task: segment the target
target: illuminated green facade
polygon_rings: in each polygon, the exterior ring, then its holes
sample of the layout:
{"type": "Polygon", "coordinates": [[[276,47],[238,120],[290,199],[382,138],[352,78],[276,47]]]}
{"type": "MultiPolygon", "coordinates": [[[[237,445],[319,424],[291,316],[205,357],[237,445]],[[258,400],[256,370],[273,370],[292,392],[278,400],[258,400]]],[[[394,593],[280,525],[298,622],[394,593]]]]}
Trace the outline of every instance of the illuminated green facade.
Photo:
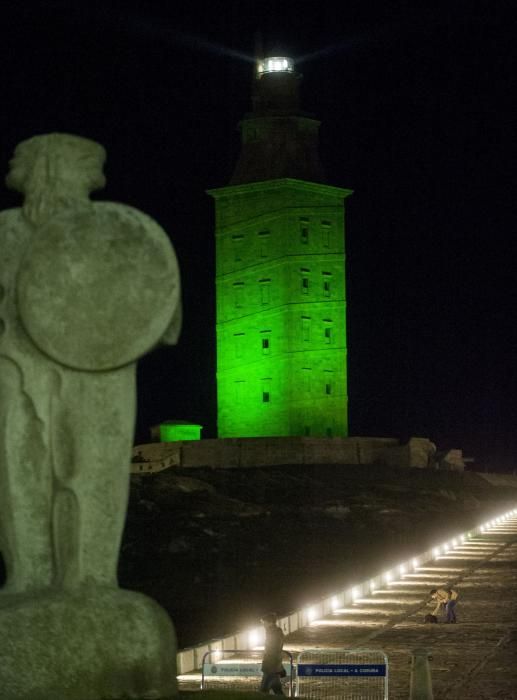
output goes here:
{"type": "Polygon", "coordinates": [[[318,122],[299,113],[297,104],[298,74],[282,74],[256,78],[253,113],[240,124],[244,147],[230,186],[210,191],[216,202],[216,273],[218,427],[219,437],[283,436],[347,436],[347,403],[344,220],[344,199],[351,191],[322,184],[317,149],[318,122]]]}

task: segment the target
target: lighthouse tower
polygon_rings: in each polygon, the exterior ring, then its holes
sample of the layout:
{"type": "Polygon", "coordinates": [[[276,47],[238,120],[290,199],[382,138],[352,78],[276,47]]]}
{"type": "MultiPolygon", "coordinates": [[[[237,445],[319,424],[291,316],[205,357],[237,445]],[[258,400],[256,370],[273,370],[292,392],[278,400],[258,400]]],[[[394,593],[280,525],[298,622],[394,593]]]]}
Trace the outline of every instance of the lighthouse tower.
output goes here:
{"type": "Polygon", "coordinates": [[[257,61],[252,97],[253,109],[240,123],[242,145],[240,156],[229,186],[209,191],[216,203],[216,260],[218,437],[293,436],[347,436],[347,370],[344,227],[344,200],[352,191],[325,184],[318,153],[318,121],[300,110],[299,91],[301,77],[288,57],[275,57],[257,61]]]}

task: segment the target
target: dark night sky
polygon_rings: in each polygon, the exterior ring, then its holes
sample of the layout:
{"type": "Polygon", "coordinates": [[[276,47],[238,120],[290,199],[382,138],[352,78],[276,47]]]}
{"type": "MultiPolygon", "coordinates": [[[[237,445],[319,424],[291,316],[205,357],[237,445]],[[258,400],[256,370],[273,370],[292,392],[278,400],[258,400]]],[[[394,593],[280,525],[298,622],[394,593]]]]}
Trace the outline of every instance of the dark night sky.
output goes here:
{"type": "MultiPolygon", "coordinates": [[[[207,438],[215,434],[214,246],[212,202],[204,190],[227,184],[239,150],[238,121],[250,107],[251,61],[255,32],[261,29],[266,45],[295,58],[303,75],[303,107],[321,120],[321,156],[331,184],[355,190],[347,210],[347,256],[350,426],[352,434],[431,437],[440,447],[460,447],[482,467],[514,469],[516,444],[517,333],[515,326],[516,291],[511,212],[516,190],[511,185],[514,132],[510,104],[515,92],[510,80],[515,64],[515,25],[511,2],[391,2],[347,0],[335,11],[329,3],[232,0],[228,2],[76,2],[5,2],[0,10],[1,120],[0,158],[4,172],[15,144],[36,133],[65,130],[98,140],[108,149],[107,186],[98,198],[130,203],[155,217],[171,236],[182,268],[185,321],[180,346],[155,351],[140,364],[138,438],[145,441],[149,425],[171,416],[202,422],[207,438]]],[[[19,197],[1,188],[0,208],[19,205],[19,197]]]]}

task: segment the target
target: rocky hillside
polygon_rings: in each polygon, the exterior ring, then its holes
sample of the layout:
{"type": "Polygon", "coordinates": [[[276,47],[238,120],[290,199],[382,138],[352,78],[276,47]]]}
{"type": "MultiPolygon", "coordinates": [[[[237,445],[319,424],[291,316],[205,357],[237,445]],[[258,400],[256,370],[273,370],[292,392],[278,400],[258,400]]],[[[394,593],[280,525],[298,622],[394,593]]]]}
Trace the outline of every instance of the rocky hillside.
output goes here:
{"type": "Polygon", "coordinates": [[[386,565],[392,565],[517,504],[517,488],[491,485],[478,474],[411,469],[397,470],[380,467],[320,465],[275,467],[251,469],[169,469],[150,477],[133,476],[128,519],[123,543],[120,570],[121,585],[151,595],[167,609],[176,624],[180,648],[255,624],[262,613],[271,609],[283,614],[378,572],[386,565]]]}

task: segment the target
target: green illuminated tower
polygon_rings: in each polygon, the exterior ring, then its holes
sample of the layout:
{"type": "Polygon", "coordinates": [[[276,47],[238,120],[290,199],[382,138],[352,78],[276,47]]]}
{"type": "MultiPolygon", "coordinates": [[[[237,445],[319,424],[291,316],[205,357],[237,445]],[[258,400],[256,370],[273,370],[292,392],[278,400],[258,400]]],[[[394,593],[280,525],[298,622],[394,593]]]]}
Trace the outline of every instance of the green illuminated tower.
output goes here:
{"type": "Polygon", "coordinates": [[[344,221],[344,200],[352,191],[325,185],[318,154],[318,122],[299,110],[299,84],[301,78],[288,58],[273,58],[258,62],[253,91],[253,109],[240,124],[242,143],[241,154],[229,186],[209,191],[216,201],[216,266],[218,437],[287,436],[347,436],[347,404],[344,221]]]}

